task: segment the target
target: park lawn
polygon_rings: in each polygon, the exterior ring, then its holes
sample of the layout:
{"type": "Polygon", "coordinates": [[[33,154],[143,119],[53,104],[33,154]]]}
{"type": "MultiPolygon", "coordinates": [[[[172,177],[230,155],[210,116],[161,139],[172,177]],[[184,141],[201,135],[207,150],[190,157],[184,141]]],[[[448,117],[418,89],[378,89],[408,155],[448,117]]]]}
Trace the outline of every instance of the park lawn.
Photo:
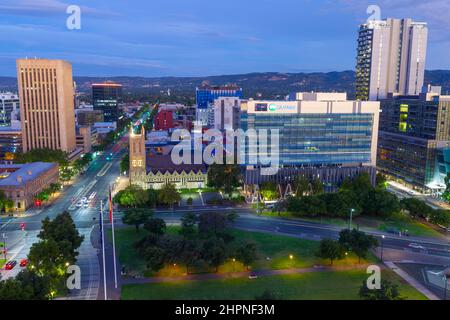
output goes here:
{"type": "Polygon", "coordinates": [[[429,226],[426,225],[416,220],[410,219],[403,221],[395,221],[383,223],[379,225],[379,230],[383,231],[389,228],[395,228],[399,230],[408,230],[408,233],[412,236],[426,237],[435,238],[442,238],[443,235],[429,226]]]}
{"type": "MultiPolygon", "coordinates": [[[[359,289],[367,276],[365,270],[349,270],[345,271],[332,271],[285,275],[267,276],[252,280],[245,278],[231,278],[216,280],[194,281],[181,281],[146,284],[130,284],[122,286],[121,299],[126,300],[216,300],[233,300],[254,299],[266,290],[273,292],[279,299],[288,300],[355,300],[360,299],[358,295],[359,289]]],[[[408,285],[401,282],[397,276],[389,271],[382,271],[382,276],[398,284],[401,296],[414,300],[422,300],[427,298],[408,285]]]]}
{"type": "MultiPolygon", "coordinates": [[[[310,267],[317,264],[324,265],[328,265],[330,261],[318,258],[315,256],[320,242],[296,238],[259,232],[251,232],[234,229],[230,232],[235,238],[235,243],[242,243],[247,240],[256,244],[258,253],[258,258],[249,268],[254,270],[267,269],[276,269],[299,268],[310,267]]],[[[147,270],[145,260],[138,253],[132,245],[137,241],[143,238],[148,232],[142,229],[138,234],[133,226],[124,228],[116,229],[116,247],[119,260],[126,268],[129,273],[147,276],[183,276],[186,272],[185,267],[181,265],[167,265],[156,273],[147,270]]],[[[218,268],[219,273],[239,272],[248,269],[241,262],[230,259],[218,268]]],[[[358,259],[354,255],[350,254],[345,259],[333,262],[337,266],[349,266],[358,264],[358,259]]],[[[360,263],[365,263],[377,261],[374,255],[370,253],[367,259],[362,259],[360,263]]],[[[180,227],[178,226],[167,226],[167,233],[177,233],[180,227]]],[[[190,272],[213,272],[216,270],[190,270],[190,272]]]]}

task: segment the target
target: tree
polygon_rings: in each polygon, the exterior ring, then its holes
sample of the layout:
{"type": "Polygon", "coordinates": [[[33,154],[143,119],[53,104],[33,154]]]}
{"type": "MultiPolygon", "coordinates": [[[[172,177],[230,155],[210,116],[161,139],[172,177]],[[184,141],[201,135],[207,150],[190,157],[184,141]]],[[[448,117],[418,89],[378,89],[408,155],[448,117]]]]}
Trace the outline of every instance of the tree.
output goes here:
{"type": "Polygon", "coordinates": [[[382,189],[386,189],[387,184],[387,180],[384,174],[383,174],[379,172],[376,175],[376,184],[377,188],[382,189]]]}
{"type": "Polygon", "coordinates": [[[51,281],[48,276],[39,276],[31,270],[26,270],[21,271],[17,276],[16,280],[20,282],[23,288],[28,292],[28,291],[32,293],[32,298],[30,299],[37,300],[45,300],[50,297],[51,287],[50,285],[51,281]]]}
{"type": "Polygon", "coordinates": [[[341,246],[348,250],[354,252],[358,257],[358,262],[361,263],[361,258],[365,258],[369,250],[374,247],[378,245],[378,242],[376,238],[370,235],[368,235],[361,231],[354,229],[350,231],[347,229],[345,229],[340,232],[339,237],[339,242],[341,246]]]}
{"type": "Polygon", "coordinates": [[[179,193],[178,193],[174,184],[168,183],[167,183],[159,190],[158,199],[161,203],[169,205],[171,208],[176,203],[180,201],[181,201],[181,197],[179,193]]]}
{"type": "Polygon", "coordinates": [[[150,188],[146,190],[148,198],[147,205],[151,207],[156,207],[156,206],[158,202],[158,191],[154,189],[150,188]]]}
{"type": "Polygon", "coordinates": [[[190,238],[195,234],[196,230],[196,216],[194,213],[190,212],[184,215],[181,219],[181,228],[179,232],[185,239],[190,238]]]}
{"type": "Polygon", "coordinates": [[[306,195],[309,190],[309,186],[310,186],[309,180],[306,176],[302,175],[298,175],[294,182],[295,197],[301,197],[305,195],[306,195]]]}
{"type": "Polygon", "coordinates": [[[122,158],[120,164],[120,171],[121,173],[128,172],[129,168],[129,153],[126,153],[122,158]]]}
{"type": "Polygon", "coordinates": [[[78,253],[76,250],[81,246],[84,236],[80,235],[70,214],[65,211],[57,216],[51,221],[47,216],[42,222],[42,227],[38,237],[42,240],[53,240],[57,243],[59,250],[62,255],[63,259],[71,264],[75,263],[78,253]]]}
{"type": "Polygon", "coordinates": [[[166,224],[164,220],[162,219],[156,218],[152,218],[150,219],[144,223],[144,229],[150,232],[155,234],[160,235],[164,234],[166,228],[166,224]]]}
{"type": "Polygon", "coordinates": [[[432,210],[430,214],[430,222],[448,228],[450,224],[450,212],[447,210],[439,209],[435,209],[437,210],[432,210]]]}
{"type": "Polygon", "coordinates": [[[380,289],[368,289],[367,285],[365,280],[359,290],[359,295],[362,299],[369,300],[403,300],[398,290],[398,286],[388,280],[382,279],[380,285],[380,289]]]}
{"type": "Polygon", "coordinates": [[[324,239],[320,241],[319,249],[317,253],[317,256],[323,259],[329,259],[330,261],[330,265],[333,265],[333,261],[337,259],[342,259],[344,255],[344,251],[343,248],[338,241],[333,240],[329,239],[324,239]]]}
{"type": "Polygon", "coordinates": [[[257,256],[257,251],[256,244],[252,242],[247,242],[237,247],[235,255],[236,255],[236,259],[240,261],[246,266],[247,270],[249,269],[250,264],[251,264],[256,260],[257,256]]]}
{"type": "Polygon", "coordinates": [[[158,271],[164,267],[165,261],[165,250],[161,248],[154,246],[150,246],[152,247],[145,247],[143,255],[145,260],[148,264],[149,267],[154,271],[158,271]]]}
{"type": "Polygon", "coordinates": [[[113,201],[121,206],[126,207],[134,207],[134,208],[143,206],[149,202],[149,193],[144,190],[139,186],[135,185],[130,185],[123,190],[119,191],[114,197],[113,201]]]}
{"type": "Polygon", "coordinates": [[[21,281],[19,281],[16,279],[10,278],[5,281],[0,281],[0,301],[13,300],[29,300],[33,299],[33,294],[32,290],[28,287],[24,287],[21,281]]]}
{"type": "Polygon", "coordinates": [[[225,244],[223,240],[219,238],[210,238],[204,242],[203,248],[204,258],[208,263],[210,265],[215,268],[215,272],[218,272],[218,267],[225,262],[227,257],[226,252],[226,248],[225,244]]]}
{"type": "Polygon", "coordinates": [[[261,194],[265,200],[276,200],[279,196],[276,183],[271,181],[262,182],[260,190],[261,194]]]}
{"type": "Polygon", "coordinates": [[[313,179],[311,183],[311,194],[314,195],[319,195],[323,193],[324,191],[324,185],[322,181],[318,178],[317,177],[313,179]]]}
{"type": "Polygon", "coordinates": [[[418,217],[420,216],[425,218],[429,216],[433,210],[430,206],[429,206],[423,201],[416,198],[405,198],[400,201],[400,203],[401,207],[409,212],[409,215],[414,218],[418,217]]]}
{"type": "Polygon", "coordinates": [[[5,193],[1,190],[0,191],[0,211],[4,210],[6,211],[14,206],[14,204],[12,200],[10,198],[6,197],[5,193]]]}
{"type": "Polygon", "coordinates": [[[189,197],[186,202],[187,204],[187,205],[191,206],[193,204],[193,200],[192,197],[189,197]]]}
{"type": "Polygon", "coordinates": [[[145,224],[150,218],[153,214],[153,211],[149,209],[141,208],[132,208],[125,210],[124,215],[122,218],[123,223],[126,224],[130,225],[134,225],[136,229],[136,232],[139,232],[140,225],[145,224]]]}
{"type": "Polygon", "coordinates": [[[186,269],[186,273],[189,274],[189,267],[190,267],[194,265],[200,260],[201,256],[201,243],[196,239],[191,239],[187,240],[183,240],[182,246],[183,246],[181,253],[180,259],[183,264],[185,265],[186,269]]]}
{"type": "Polygon", "coordinates": [[[450,171],[444,179],[444,183],[445,181],[446,188],[443,193],[441,197],[447,201],[450,201],[450,171]]]}
{"type": "Polygon", "coordinates": [[[363,200],[362,206],[363,210],[366,214],[378,216],[389,217],[400,210],[400,203],[395,195],[385,190],[376,189],[368,192],[363,200]]]}
{"type": "Polygon", "coordinates": [[[28,256],[29,268],[39,276],[48,278],[50,290],[58,293],[59,289],[64,290],[64,279],[66,267],[70,263],[61,251],[60,246],[55,240],[51,239],[47,240],[43,240],[35,243],[31,246],[28,256]]]}
{"type": "Polygon", "coordinates": [[[227,218],[226,218],[225,214],[220,213],[216,212],[208,212],[200,214],[199,218],[198,229],[200,233],[211,233],[217,236],[218,234],[223,232],[226,227],[227,218]]]}
{"type": "Polygon", "coordinates": [[[215,188],[221,190],[231,198],[232,191],[240,186],[240,169],[238,165],[224,164],[218,164],[214,163],[208,167],[208,179],[207,183],[208,187],[215,188]]]}

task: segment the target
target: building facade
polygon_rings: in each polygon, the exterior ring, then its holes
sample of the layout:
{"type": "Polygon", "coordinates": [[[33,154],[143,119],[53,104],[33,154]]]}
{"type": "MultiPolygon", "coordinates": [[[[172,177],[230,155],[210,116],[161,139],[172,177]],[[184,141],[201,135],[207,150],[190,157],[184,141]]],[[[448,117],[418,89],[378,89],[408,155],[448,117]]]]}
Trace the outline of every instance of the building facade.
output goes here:
{"type": "Polygon", "coordinates": [[[385,100],[381,101],[382,112],[380,122],[378,153],[378,168],[384,172],[421,188],[436,188],[443,184],[443,178],[439,175],[438,164],[438,153],[442,154],[444,149],[450,145],[449,137],[450,119],[450,96],[443,96],[436,92],[429,92],[414,96],[391,95],[385,100]]]}
{"type": "Polygon", "coordinates": [[[221,97],[231,97],[242,98],[243,96],[242,88],[233,85],[221,86],[211,86],[205,84],[201,86],[196,88],[196,103],[197,107],[196,114],[196,121],[200,123],[205,126],[209,125],[208,124],[208,119],[214,111],[212,107],[215,100],[221,97]]]}
{"type": "Polygon", "coordinates": [[[119,117],[119,100],[121,96],[122,92],[122,85],[115,83],[111,81],[106,81],[108,82],[92,84],[92,94],[94,110],[102,110],[104,117],[104,122],[117,122],[119,117]]]}
{"type": "Polygon", "coordinates": [[[174,128],[174,112],[171,110],[159,110],[154,120],[154,126],[156,130],[168,130],[174,128]]]}
{"type": "Polygon", "coordinates": [[[11,120],[20,120],[20,100],[18,94],[9,93],[0,93],[0,126],[4,126],[7,127],[11,126],[11,120]]]}
{"type": "Polygon", "coordinates": [[[33,162],[35,163],[19,164],[4,164],[0,165],[0,190],[4,192],[6,197],[13,201],[13,206],[12,211],[24,211],[33,205],[35,198],[42,190],[46,188],[52,183],[58,182],[59,176],[59,168],[57,163],[33,162]]]}
{"type": "MultiPolygon", "coordinates": [[[[272,101],[248,100],[241,110],[241,128],[245,131],[253,129],[258,133],[262,130],[278,130],[279,139],[278,148],[278,162],[276,174],[261,175],[259,171],[264,165],[250,165],[249,156],[256,150],[260,151],[261,146],[271,145],[269,140],[261,142],[250,139],[241,148],[241,163],[247,164],[246,183],[257,184],[267,180],[291,182],[297,177],[292,172],[299,172],[299,168],[313,172],[322,177],[345,177],[339,172],[344,168],[359,168],[368,167],[375,168],[376,162],[377,138],[379,115],[379,102],[365,101],[353,101],[343,100],[342,94],[313,94],[303,96],[304,100],[292,101],[272,101]],[[328,174],[320,174],[324,169],[328,174]]],[[[354,174],[362,169],[348,170],[348,172],[354,174]]],[[[330,178],[328,182],[339,183],[343,181],[336,181],[330,178]]],[[[329,185],[331,190],[338,185],[329,185]]]]}
{"type": "Polygon", "coordinates": [[[22,152],[22,133],[21,129],[16,129],[9,127],[0,127],[0,160],[9,161],[13,160],[15,152],[16,153],[22,152]]]}
{"type": "Polygon", "coordinates": [[[60,60],[34,59],[17,59],[17,73],[20,101],[20,110],[22,125],[22,135],[23,151],[26,152],[35,149],[49,148],[55,150],[61,150],[71,154],[76,150],[75,131],[74,102],[74,91],[72,75],[72,67],[70,63],[60,60]]]}
{"type": "Polygon", "coordinates": [[[360,100],[374,100],[385,99],[389,93],[398,93],[404,95],[418,95],[421,91],[423,86],[428,34],[427,23],[415,22],[410,19],[390,19],[384,20],[373,20],[361,25],[359,29],[357,51],[356,76],[356,98],[360,100]]]}
{"type": "Polygon", "coordinates": [[[240,98],[234,97],[221,97],[214,101],[212,116],[209,120],[208,123],[209,126],[221,131],[228,130],[237,130],[240,126],[240,106],[241,102],[240,98]]]}

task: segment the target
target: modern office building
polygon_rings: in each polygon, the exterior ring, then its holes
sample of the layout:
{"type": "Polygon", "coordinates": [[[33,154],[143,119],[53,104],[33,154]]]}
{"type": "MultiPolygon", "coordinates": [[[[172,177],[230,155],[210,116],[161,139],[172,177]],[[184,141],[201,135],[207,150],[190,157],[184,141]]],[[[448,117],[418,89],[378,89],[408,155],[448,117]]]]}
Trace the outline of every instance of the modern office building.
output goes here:
{"type": "Polygon", "coordinates": [[[107,81],[103,83],[98,83],[92,84],[92,95],[94,110],[102,110],[104,117],[104,122],[117,122],[119,117],[119,100],[121,96],[122,92],[122,85],[115,83],[111,81],[107,81]]]}
{"type": "Polygon", "coordinates": [[[279,183],[291,183],[300,173],[313,177],[319,177],[330,191],[336,189],[343,179],[364,172],[369,173],[373,182],[375,177],[378,123],[380,102],[364,101],[348,101],[345,94],[321,93],[311,93],[301,95],[302,100],[292,101],[271,101],[249,100],[241,104],[241,128],[245,131],[253,128],[259,134],[261,129],[272,130],[278,130],[279,139],[278,148],[278,164],[276,173],[265,175],[261,174],[262,163],[255,165],[248,161],[253,149],[260,154],[261,146],[267,146],[271,149],[272,140],[248,140],[241,149],[241,162],[247,165],[245,180],[246,185],[252,185],[267,181],[275,181],[279,183]]]}
{"type": "Polygon", "coordinates": [[[20,120],[20,100],[18,95],[11,93],[7,92],[5,93],[0,93],[0,126],[4,126],[7,127],[11,126],[11,120],[20,120]]]}
{"type": "Polygon", "coordinates": [[[100,122],[104,122],[104,116],[102,111],[100,110],[96,110],[85,108],[81,108],[83,109],[77,109],[75,110],[76,120],[77,124],[81,126],[91,126],[95,124],[93,123],[100,122]]]}
{"type": "Polygon", "coordinates": [[[410,19],[394,19],[390,18],[385,20],[373,20],[361,25],[359,29],[357,51],[356,76],[356,98],[360,100],[374,100],[385,99],[389,93],[397,93],[403,95],[418,95],[421,91],[423,86],[428,34],[427,24],[422,22],[415,22],[410,19]]]}
{"type": "Polygon", "coordinates": [[[26,152],[35,149],[49,148],[55,150],[61,150],[69,153],[69,158],[73,158],[77,152],[75,138],[74,93],[72,73],[72,67],[70,63],[60,60],[34,59],[17,59],[17,73],[20,102],[20,110],[22,125],[22,135],[23,151],[26,152]]]}
{"type": "Polygon", "coordinates": [[[59,176],[59,168],[57,163],[33,162],[34,163],[20,164],[0,164],[0,190],[4,192],[5,196],[13,201],[13,207],[9,210],[14,211],[24,211],[35,203],[35,198],[42,190],[46,188],[52,183],[58,182],[59,176]]]}
{"type": "Polygon", "coordinates": [[[212,86],[204,84],[201,86],[196,88],[196,103],[197,107],[196,114],[196,121],[200,123],[205,126],[208,125],[208,118],[213,111],[212,107],[215,100],[221,97],[235,97],[241,99],[243,95],[242,88],[238,87],[234,85],[218,86],[212,86]]]}
{"type": "Polygon", "coordinates": [[[0,160],[9,161],[13,160],[15,153],[22,152],[22,132],[20,128],[19,129],[10,127],[0,127],[0,160]]]}
{"type": "Polygon", "coordinates": [[[386,99],[381,101],[381,107],[383,111],[380,118],[380,125],[378,149],[378,166],[381,171],[424,189],[439,189],[443,184],[443,177],[439,170],[439,153],[443,162],[444,149],[450,146],[449,136],[450,124],[450,96],[442,96],[438,88],[428,87],[426,92],[413,96],[391,95],[386,99]]]}

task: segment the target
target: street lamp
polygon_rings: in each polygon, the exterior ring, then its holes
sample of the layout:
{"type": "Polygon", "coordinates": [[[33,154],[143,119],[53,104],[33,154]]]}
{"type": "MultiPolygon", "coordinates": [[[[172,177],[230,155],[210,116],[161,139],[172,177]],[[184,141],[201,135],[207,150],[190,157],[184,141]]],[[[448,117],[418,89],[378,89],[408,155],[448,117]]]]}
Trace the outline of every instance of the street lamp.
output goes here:
{"type": "Polygon", "coordinates": [[[352,220],[353,212],[356,210],[352,208],[350,210],[349,226],[349,230],[353,229],[352,228],[352,220]]]}
{"type": "Polygon", "coordinates": [[[383,248],[384,250],[383,240],[385,239],[385,235],[382,235],[381,238],[381,258],[380,256],[382,263],[383,261],[383,248]]]}
{"type": "Polygon", "coordinates": [[[293,267],[293,261],[294,257],[291,253],[289,256],[289,258],[291,261],[291,267],[293,267]]]}
{"type": "Polygon", "coordinates": [[[235,263],[236,259],[234,258],[232,259],[233,263],[233,272],[235,272],[235,263]]]}
{"type": "Polygon", "coordinates": [[[444,278],[445,282],[444,291],[445,289],[444,294],[444,299],[442,300],[446,301],[447,299],[447,288],[450,277],[450,267],[444,270],[444,278]]]}

